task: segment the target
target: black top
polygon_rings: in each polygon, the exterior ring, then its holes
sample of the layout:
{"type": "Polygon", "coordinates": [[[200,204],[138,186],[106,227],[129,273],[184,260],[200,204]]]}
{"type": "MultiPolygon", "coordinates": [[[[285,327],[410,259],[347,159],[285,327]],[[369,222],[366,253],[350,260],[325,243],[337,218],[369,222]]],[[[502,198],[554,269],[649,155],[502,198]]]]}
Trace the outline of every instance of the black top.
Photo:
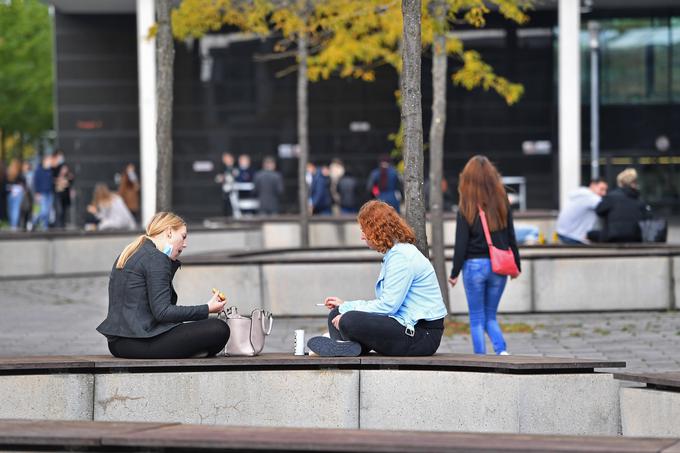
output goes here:
{"type": "MultiPolygon", "coordinates": [[[[456,224],[455,250],[453,260],[453,267],[450,275],[452,279],[458,276],[462,268],[463,262],[468,259],[479,258],[489,258],[489,251],[479,215],[476,215],[471,227],[459,211],[457,215],[456,224]]],[[[521,271],[520,257],[515,236],[512,213],[508,208],[507,227],[503,229],[491,232],[491,238],[494,246],[503,250],[512,249],[518,269],[521,271]]]]}
{"type": "Polygon", "coordinates": [[[149,338],[165,332],[185,321],[194,321],[208,318],[208,304],[193,306],[177,306],[177,294],[172,285],[172,280],[177,270],[181,265],[179,261],[174,261],[157,249],[153,242],[146,239],[140,248],[128,260],[122,269],[117,269],[114,263],[109,282],[109,304],[107,318],[97,327],[98,331],[108,337],[149,338]]]}
{"type": "Polygon", "coordinates": [[[641,242],[641,233],[639,225],[639,221],[649,216],[649,209],[647,205],[639,199],[639,192],[632,188],[627,187],[625,188],[616,188],[603,197],[601,202],[596,208],[596,213],[604,218],[603,241],[614,242],[641,242]]]}

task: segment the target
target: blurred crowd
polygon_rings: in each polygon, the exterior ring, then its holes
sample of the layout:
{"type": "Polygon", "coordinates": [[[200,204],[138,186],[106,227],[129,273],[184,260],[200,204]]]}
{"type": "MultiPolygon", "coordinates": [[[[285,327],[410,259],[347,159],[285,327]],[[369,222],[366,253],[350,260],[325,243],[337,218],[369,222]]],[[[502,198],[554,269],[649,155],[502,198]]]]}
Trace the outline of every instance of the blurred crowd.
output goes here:
{"type": "MultiPolygon", "coordinates": [[[[140,181],[134,164],[129,163],[113,177],[117,189],[111,189],[106,182],[96,182],[89,204],[81,205],[78,220],[75,211],[75,176],[62,150],[58,149],[38,159],[28,160],[11,159],[6,168],[0,167],[0,187],[4,187],[5,196],[0,197],[0,223],[7,224],[10,231],[44,231],[84,225],[85,230],[133,230],[140,225],[140,181]]],[[[654,216],[640,194],[636,169],[628,168],[616,177],[616,187],[610,191],[606,179],[598,178],[572,192],[557,217],[555,242],[566,244],[584,244],[602,242],[665,242],[667,233],[667,221],[654,216]]],[[[382,155],[366,180],[362,180],[337,157],[328,162],[312,161],[307,164],[304,178],[308,191],[307,207],[309,215],[320,216],[355,214],[368,199],[382,200],[399,212],[403,196],[402,177],[389,156],[382,155]]],[[[264,156],[260,169],[254,169],[249,155],[224,152],[221,157],[222,165],[213,179],[222,189],[222,215],[229,218],[279,215],[282,211],[284,194],[290,202],[296,194],[285,194],[284,176],[277,170],[277,160],[272,156],[264,156]]],[[[545,237],[536,225],[518,223],[515,228],[518,244],[545,243],[545,237]]],[[[453,211],[455,199],[444,178],[441,186],[445,211],[453,211]]],[[[429,204],[429,184],[425,180],[425,203],[429,204]]]]}
{"type": "MultiPolygon", "coordinates": [[[[63,150],[58,149],[51,153],[47,153],[41,158],[30,160],[11,159],[6,169],[0,172],[0,187],[4,188],[4,196],[0,196],[0,222],[7,223],[10,231],[46,231],[52,229],[63,229],[76,224],[72,208],[77,195],[75,188],[75,174],[67,163],[63,150]]],[[[118,191],[112,192],[106,183],[96,183],[91,202],[86,209],[85,228],[89,230],[133,229],[137,227],[140,203],[139,199],[140,187],[134,165],[129,163],[119,175],[118,191]]]]}

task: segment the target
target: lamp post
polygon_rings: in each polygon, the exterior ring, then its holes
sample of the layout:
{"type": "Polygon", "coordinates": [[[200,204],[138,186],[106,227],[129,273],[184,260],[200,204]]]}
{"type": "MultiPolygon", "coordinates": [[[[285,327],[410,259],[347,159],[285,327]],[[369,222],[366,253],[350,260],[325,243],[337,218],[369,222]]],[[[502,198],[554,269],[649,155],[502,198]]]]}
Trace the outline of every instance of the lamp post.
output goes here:
{"type": "Polygon", "coordinates": [[[599,71],[598,67],[599,61],[599,33],[600,29],[599,24],[595,21],[588,21],[590,57],[591,66],[590,70],[591,74],[590,81],[590,105],[591,139],[590,145],[591,147],[591,179],[596,179],[600,176],[599,171],[599,156],[600,152],[599,133],[599,71]]]}

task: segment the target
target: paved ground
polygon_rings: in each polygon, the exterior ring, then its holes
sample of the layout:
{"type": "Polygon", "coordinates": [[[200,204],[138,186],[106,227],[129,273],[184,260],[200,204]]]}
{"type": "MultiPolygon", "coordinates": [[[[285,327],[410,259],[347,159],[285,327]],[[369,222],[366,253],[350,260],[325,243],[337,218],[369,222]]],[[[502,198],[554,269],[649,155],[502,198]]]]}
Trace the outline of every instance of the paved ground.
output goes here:
{"type": "MultiPolygon", "coordinates": [[[[680,312],[620,312],[612,313],[517,315],[502,315],[498,318],[511,329],[524,327],[534,331],[527,333],[505,333],[509,351],[514,354],[520,354],[625,360],[629,370],[645,370],[649,371],[680,370],[680,312]]],[[[95,331],[95,327],[106,315],[108,277],[78,278],[2,281],[0,295],[0,356],[62,354],[108,354],[104,338],[95,331]]],[[[266,352],[293,352],[293,330],[304,328],[308,337],[325,331],[325,320],[321,318],[277,318],[272,335],[268,340],[266,352]]],[[[440,352],[471,353],[470,338],[465,334],[457,334],[444,337],[440,352]]],[[[465,316],[459,316],[458,321],[465,321],[465,316]]]]}

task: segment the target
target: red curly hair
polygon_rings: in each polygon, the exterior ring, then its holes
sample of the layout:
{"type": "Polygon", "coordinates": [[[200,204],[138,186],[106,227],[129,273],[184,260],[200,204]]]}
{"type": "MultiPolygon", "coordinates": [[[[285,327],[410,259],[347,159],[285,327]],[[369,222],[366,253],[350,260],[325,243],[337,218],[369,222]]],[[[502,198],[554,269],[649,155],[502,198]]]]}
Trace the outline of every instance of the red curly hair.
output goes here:
{"type": "Polygon", "coordinates": [[[358,213],[357,220],[366,238],[374,247],[379,253],[385,253],[397,243],[415,243],[415,234],[413,230],[406,222],[391,206],[384,202],[376,200],[372,200],[364,204],[358,213]]]}

